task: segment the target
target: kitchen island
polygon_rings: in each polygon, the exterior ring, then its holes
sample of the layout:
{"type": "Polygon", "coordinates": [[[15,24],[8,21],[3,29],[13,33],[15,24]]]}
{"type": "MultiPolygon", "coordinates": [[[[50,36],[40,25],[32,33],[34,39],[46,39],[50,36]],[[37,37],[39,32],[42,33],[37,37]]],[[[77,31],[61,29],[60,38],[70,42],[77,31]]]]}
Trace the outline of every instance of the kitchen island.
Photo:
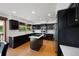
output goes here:
{"type": "Polygon", "coordinates": [[[30,41],[30,40],[29,36],[33,34],[34,33],[26,33],[28,34],[20,35],[16,35],[16,34],[14,35],[10,35],[9,38],[9,45],[11,48],[15,48],[29,41],[30,41]]]}
{"type": "Polygon", "coordinates": [[[31,36],[30,37],[30,42],[31,40],[30,47],[31,49],[35,51],[41,50],[40,49],[43,44],[43,39],[42,39],[44,35],[42,34],[36,34],[31,36]]]}

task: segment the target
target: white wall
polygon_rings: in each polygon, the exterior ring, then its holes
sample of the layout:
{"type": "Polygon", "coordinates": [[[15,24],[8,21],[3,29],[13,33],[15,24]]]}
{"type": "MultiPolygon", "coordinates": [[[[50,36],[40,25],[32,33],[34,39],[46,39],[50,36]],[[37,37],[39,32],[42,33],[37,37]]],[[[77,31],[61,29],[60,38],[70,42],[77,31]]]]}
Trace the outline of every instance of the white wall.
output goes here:
{"type": "Polygon", "coordinates": [[[56,6],[56,10],[59,10],[68,8],[71,3],[57,3],[56,6]]]}

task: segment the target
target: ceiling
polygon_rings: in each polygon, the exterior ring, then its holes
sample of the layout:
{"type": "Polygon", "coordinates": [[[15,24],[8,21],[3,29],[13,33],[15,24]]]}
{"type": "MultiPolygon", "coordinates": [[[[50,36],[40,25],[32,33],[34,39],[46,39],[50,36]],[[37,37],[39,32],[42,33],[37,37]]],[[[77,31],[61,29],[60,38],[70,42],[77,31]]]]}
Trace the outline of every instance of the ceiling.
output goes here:
{"type": "Polygon", "coordinates": [[[32,22],[33,23],[38,23],[51,22],[55,20],[56,20],[56,10],[57,4],[55,3],[0,3],[0,12],[2,12],[9,15],[13,15],[17,17],[20,17],[27,20],[32,22]]]}

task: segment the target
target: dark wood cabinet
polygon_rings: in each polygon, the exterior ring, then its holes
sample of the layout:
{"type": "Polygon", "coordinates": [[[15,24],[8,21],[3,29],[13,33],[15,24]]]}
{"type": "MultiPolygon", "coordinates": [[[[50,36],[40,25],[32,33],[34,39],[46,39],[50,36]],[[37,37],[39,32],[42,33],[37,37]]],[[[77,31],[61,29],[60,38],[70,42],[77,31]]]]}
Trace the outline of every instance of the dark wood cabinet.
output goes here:
{"type": "Polygon", "coordinates": [[[32,25],[32,29],[36,30],[34,29],[39,30],[41,29],[41,25],[32,25]]]}
{"type": "Polygon", "coordinates": [[[13,37],[9,37],[9,46],[13,48],[15,48],[23,44],[23,43],[27,43],[25,42],[30,41],[29,35],[30,35],[32,34],[28,34],[26,35],[17,36],[13,37]]]}
{"type": "Polygon", "coordinates": [[[71,8],[67,10],[67,22],[68,26],[73,26],[77,25],[79,21],[76,20],[76,8],[71,8]]]}
{"type": "Polygon", "coordinates": [[[50,30],[54,29],[54,24],[47,24],[47,29],[50,30]]]}
{"type": "Polygon", "coordinates": [[[66,27],[67,26],[66,22],[67,22],[66,18],[67,20],[67,13],[66,9],[64,10],[62,10],[58,11],[58,22],[59,30],[61,30],[61,29],[66,27]]]}
{"type": "Polygon", "coordinates": [[[18,30],[19,28],[19,22],[15,20],[9,20],[9,29],[12,30],[18,30]]]}
{"type": "Polygon", "coordinates": [[[66,30],[64,30],[67,26],[67,13],[66,9],[64,10],[62,10],[58,11],[58,40],[59,42],[57,43],[61,44],[65,41],[66,42],[64,38],[65,38],[65,32],[64,31],[66,30]]]}
{"type": "Polygon", "coordinates": [[[58,40],[59,44],[64,45],[72,46],[75,47],[79,47],[79,16],[78,18],[79,14],[78,11],[79,13],[78,7],[79,9],[79,6],[76,7],[76,6],[72,8],[70,8],[63,10],[58,11],[58,40]],[[76,19],[78,20],[75,20],[76,19]]]}

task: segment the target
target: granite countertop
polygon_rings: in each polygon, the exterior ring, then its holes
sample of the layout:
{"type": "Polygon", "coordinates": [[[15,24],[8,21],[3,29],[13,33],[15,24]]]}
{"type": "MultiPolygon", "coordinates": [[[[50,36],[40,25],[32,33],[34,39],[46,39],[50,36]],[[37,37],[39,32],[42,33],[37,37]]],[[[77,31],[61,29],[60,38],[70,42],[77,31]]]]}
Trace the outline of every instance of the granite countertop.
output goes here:
{"type": "Polygon", "coordinates": [[[79,48],[78,47],[74,47],[65,45],[60,45],[60,47],[64,56],[79,56],[79,48]]]}
{"type": "Polygon", "coordinates": [[[14,37],[24,35],[28,34],[32,34],[32,32],[27,32],[23,34],[17,33],[19,34],[13,33],[15,34],[10,34],[9,37],[14,37]]]}
{"type": "Polygon", "coordinates": [[[43,34],[39,35],[30,36],[31,39],[37,38],[36,39],[42,38],[41,37],[45,35],[43,34]]]}

